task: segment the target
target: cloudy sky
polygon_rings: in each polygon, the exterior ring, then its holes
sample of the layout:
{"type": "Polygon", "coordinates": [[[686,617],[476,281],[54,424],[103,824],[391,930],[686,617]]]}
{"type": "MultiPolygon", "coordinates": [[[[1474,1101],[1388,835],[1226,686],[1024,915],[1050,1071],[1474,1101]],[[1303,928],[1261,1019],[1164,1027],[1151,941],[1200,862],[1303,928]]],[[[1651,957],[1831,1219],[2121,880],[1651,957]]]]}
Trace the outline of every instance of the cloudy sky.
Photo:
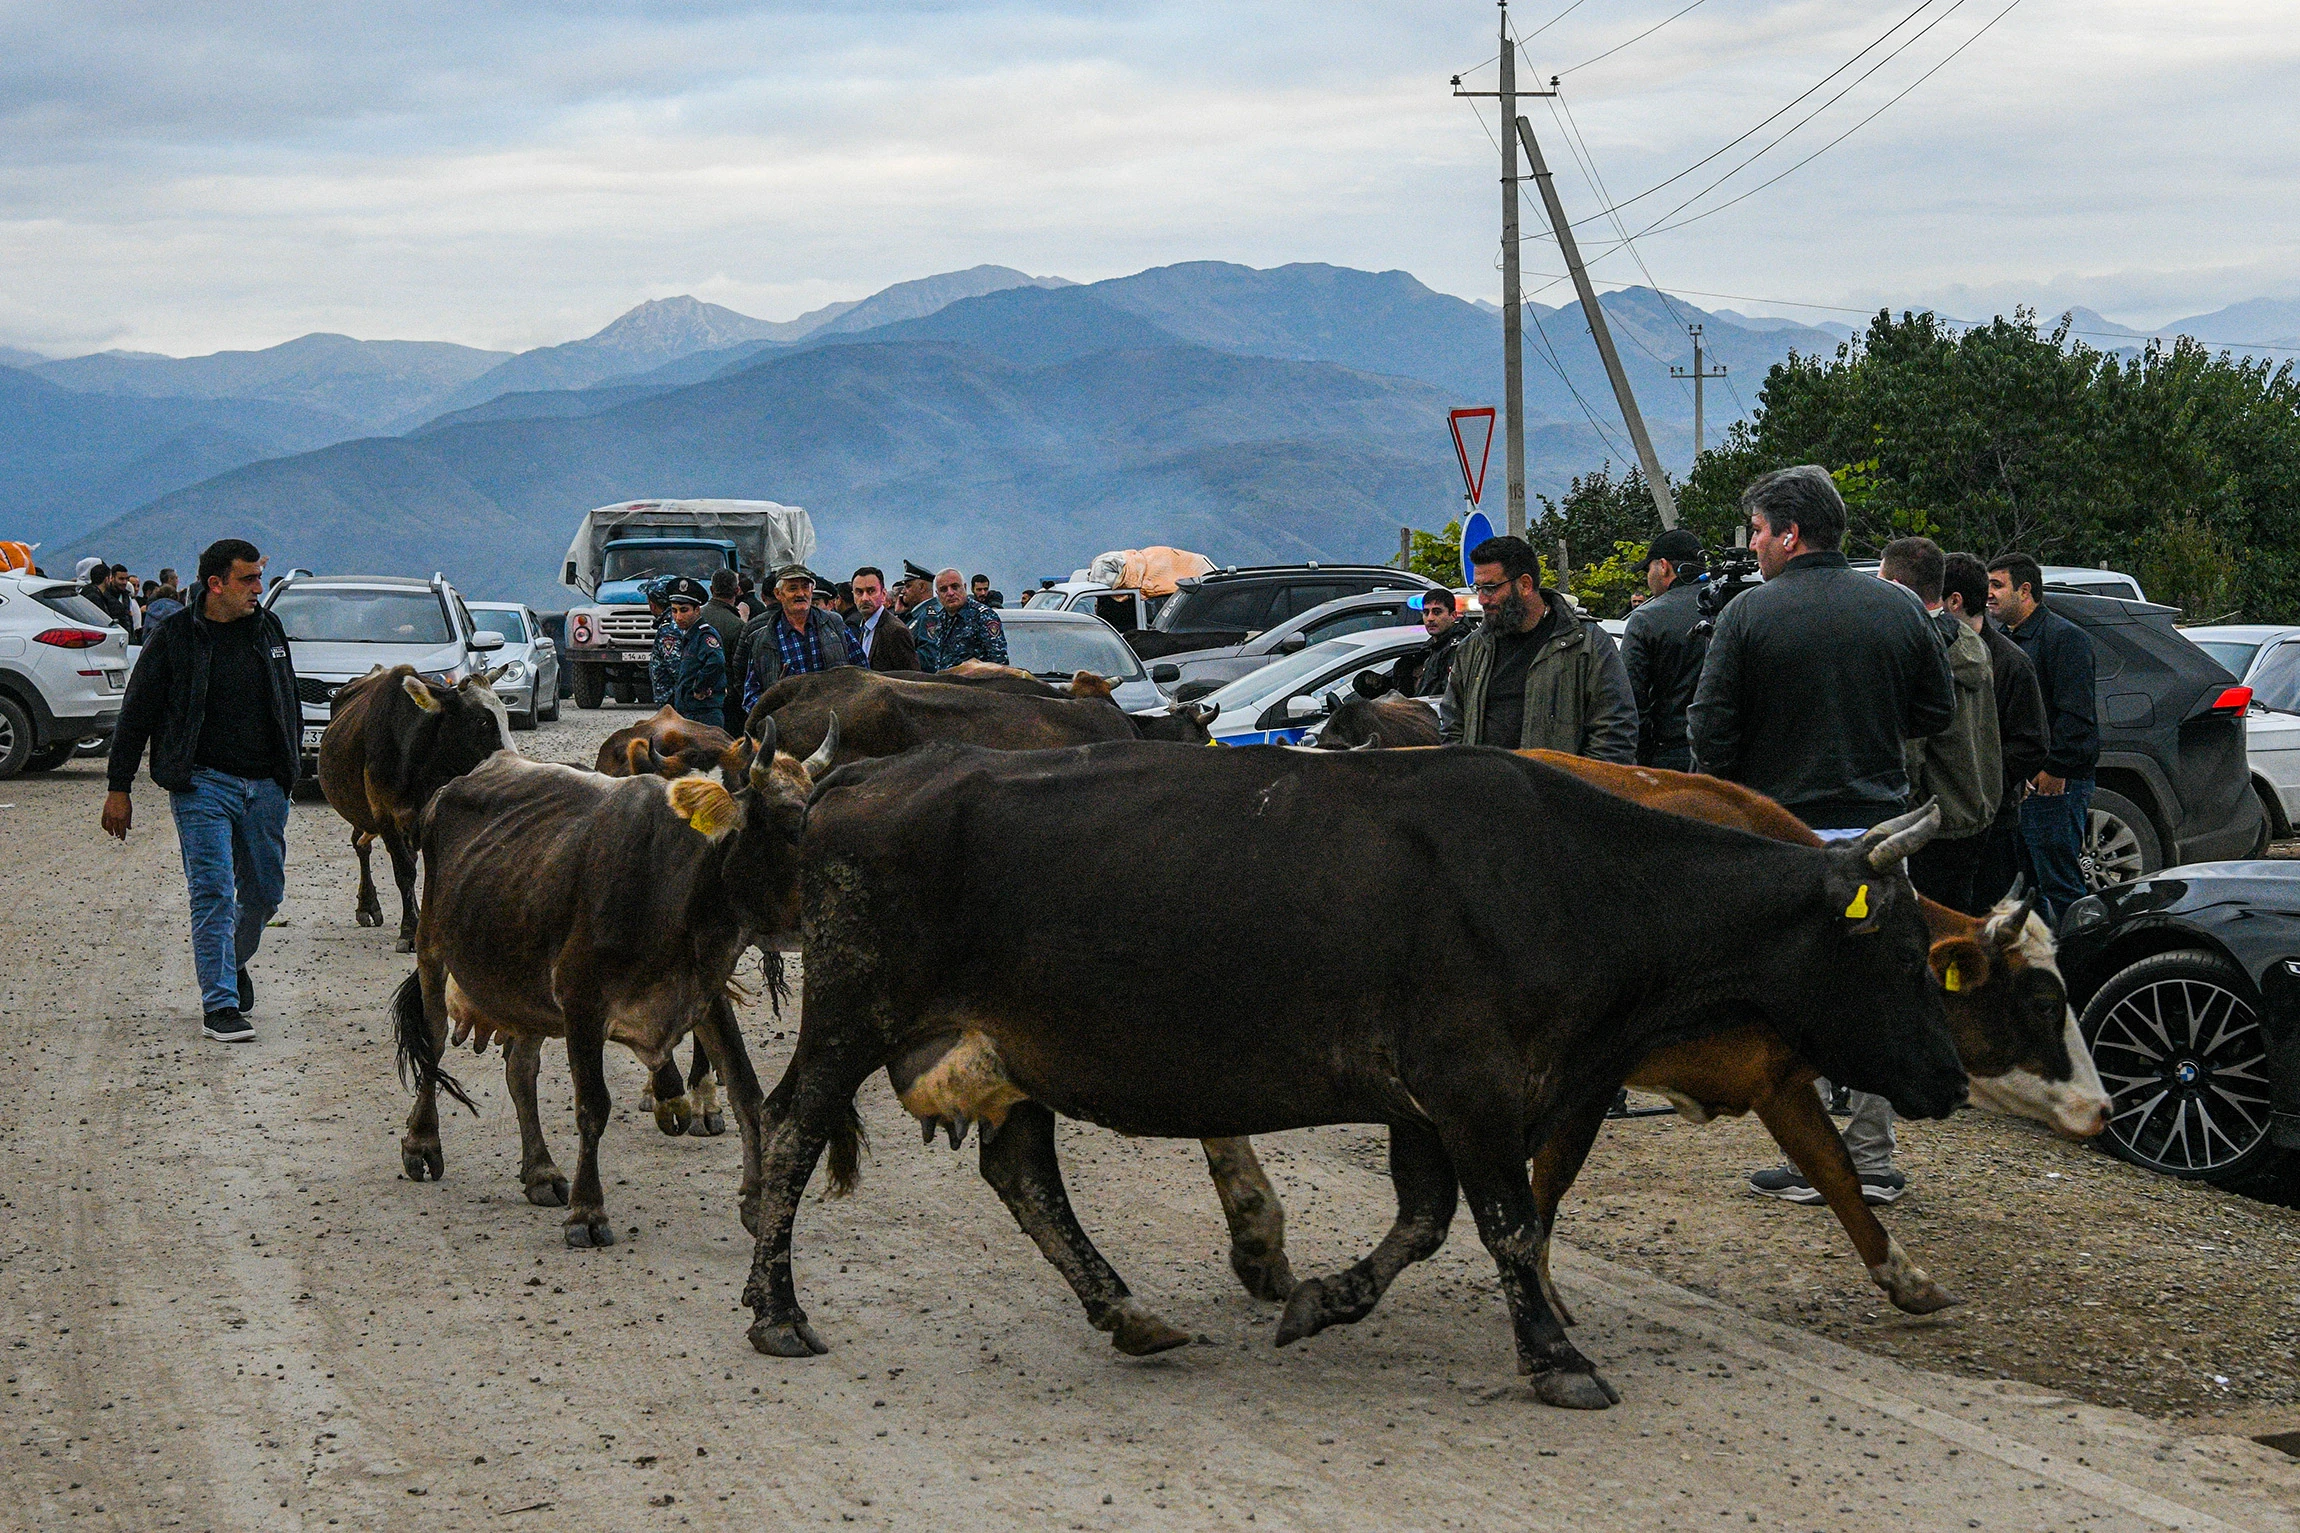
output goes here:
{"type": "MultiPolygon", "coordinates": [[[[1464,297],[1498,297],[1494,118],[1449,95],[1455,71],[1491,88],[1495,10],[1487,0],[1330,0],[1325,4],[869,3],[614,0],[199,4],[0,1],[0,341],[61,355],[113,345],[178,353],[268,345],[311,330],[518,348],[587,334],[638,300],[686,292],[773,320],[907,278],[989,261],[1086,280],[1192,258],[1398,267],[1464,297]]],[[[2006,0],[1699,0],[1571,0],[1525,0],[1512,11],[1534,70],[1562,72],[1570,120],[1537,101],[1530,111],[1577,219],[1604,207],[1568,148],[1583,145],[1606,189],[1622,199],[1686,170],[1857,58],[1782,118],[1622,213],[1652,277],[1673,290],[1773,300],[1740,308],[1844,319],[1784,304],[1932,303],[1954,314],[2079,303],[2142,325],[2256,296],[2300,297],[2300,200],[2289,194],[2300,143],[2300,26],[2269,0],[2021,0],[1978,39],[2006,0]],[[1684,228],[1666,228],[1786,170],[1968,44],[1898,104],[1776,185],[1684,228]],[[1818,116],[1720,187],[1667,214],[1817,107],[1818,116]]],[[[1611,249],[1597,269],[1614,283],[1644,280],[1627,251],[1611,249]]],[[[1553,245],[1531,243],[1528,271],[1559,272],[1553,245]]],[[[1600,218],[1582,231],[1594,252],[1616,238],[1600,218]]]]}

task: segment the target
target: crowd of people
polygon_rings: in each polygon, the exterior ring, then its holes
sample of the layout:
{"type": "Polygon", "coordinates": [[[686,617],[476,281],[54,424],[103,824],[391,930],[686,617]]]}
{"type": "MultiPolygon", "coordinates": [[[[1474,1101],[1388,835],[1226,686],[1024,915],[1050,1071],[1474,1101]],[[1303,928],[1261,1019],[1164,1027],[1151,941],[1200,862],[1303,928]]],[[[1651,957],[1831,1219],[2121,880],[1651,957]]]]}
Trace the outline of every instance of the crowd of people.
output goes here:
{"type": "Polygon", "coordinates": [[[738,571],[717,571],[709,585],[686,575],[658,580],[646,587],[649,607],[658,625],[649,667],[652,698],[687,718],[739,732],[761,696],[783,678],[853,665],[880,672],[946,671],[972,660],[1007,665],[1008,651],[998,611],[1004,599],[983,573],[968,579],[953,567],[933,574],[907,559],[895,584],[876,566],[859,566],[846,581],[830,584],[799,564],[775,570],[766,600],[738,571]]]}
{"type": "MultiPolygon", "coordinates": [[[[1804,465],[1759,477],[1743,496],[1750,546],[1764,578],[1710,614],[1698,598],[1708,579],[1701,542],[1682,529],[1661,534],[1647,550],[1647,598],[1628,617],[1622,644],[1541,580],[1537,555],[1521,538],[1493,537],[1469,552],[1483,620],[1464,622],[1444,592],[1424,598],[1428,646],[1394,677],[1401,691],[1437,700],[1442,741],[1540,749],[1718,776],[1772,797],[1830,841],[1854,838],[1922,801],[1938,802],[1943,825],[1908,868],[1920,893],[1964,914],[1983,915],[2025,874],[2049,923],[2086,892],[2080,863],[2098,752],[2092,644],[2084,630],[2045,607],[2039,561],[2021,552],[1984,560],[1915,536],[1885,547],[1876,579],[1852,569],[1842,549],[1846,509],[1827,471],[1804,465]]],[[[1893,1202],[1907,1189],[1895,1164],[1891,1112],[1882,1099],[1850,1092],[1846,1142],[1871,1202],[1893,1202]]],[[[1821,1201],[1800,1173],[1785,1167],[1752,1176],[1754,1190],[1799,1202],[1821,1201]]]]}
{"type": "MultiPolygon", "coordinates": [[[[103,611],[126,634],[130,645],[142,645],[151,631],[185,606],[186,594],[179,586],[175,569],[161,568],[156,579],[138,579],[126,564],[114,564],[92,556],[79,561],[73,577],[80,583],[80,594],[103,611]]],[[[44,573],[34,566],[32,574],[44,573]]]]}

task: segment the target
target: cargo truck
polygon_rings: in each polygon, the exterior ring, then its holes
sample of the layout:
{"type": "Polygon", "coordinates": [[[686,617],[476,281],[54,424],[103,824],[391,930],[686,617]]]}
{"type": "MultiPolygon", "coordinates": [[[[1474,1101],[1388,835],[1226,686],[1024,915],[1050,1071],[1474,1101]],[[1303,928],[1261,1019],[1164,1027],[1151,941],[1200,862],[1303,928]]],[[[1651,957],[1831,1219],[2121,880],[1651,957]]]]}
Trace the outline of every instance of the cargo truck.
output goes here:
{"type": "Polygon", "coordinates": [[[645,583],[680,574],[708,583],[721,569],[749,573],[762,591],[770,587],[774,569],[811,559],[816,542],[807,511],[765,500],[642,500],[601,507],[586,513],[567,551],[561,581],[588,599],[567,611],[561,659],[569,666],[576,704],[594,710],[609,695],[624,703],[650,701],[648,664],[656,627],[646,604],[645,583]]]}

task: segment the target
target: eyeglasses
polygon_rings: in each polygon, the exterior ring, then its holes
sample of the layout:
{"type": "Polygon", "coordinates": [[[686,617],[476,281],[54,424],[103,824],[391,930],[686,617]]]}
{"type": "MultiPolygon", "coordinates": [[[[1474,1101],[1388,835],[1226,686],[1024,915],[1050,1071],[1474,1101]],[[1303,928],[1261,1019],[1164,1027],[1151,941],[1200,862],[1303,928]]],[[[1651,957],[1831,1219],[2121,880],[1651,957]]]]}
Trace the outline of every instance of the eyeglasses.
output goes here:
{"type": "Polygon", "coordinates": [[[1513,586],[1517,579],[1526,578],[1521,576],[1509,578],[1498,582],[1477,582],[1471,587],[1481,599],[1488,597],[1513,586]]]}

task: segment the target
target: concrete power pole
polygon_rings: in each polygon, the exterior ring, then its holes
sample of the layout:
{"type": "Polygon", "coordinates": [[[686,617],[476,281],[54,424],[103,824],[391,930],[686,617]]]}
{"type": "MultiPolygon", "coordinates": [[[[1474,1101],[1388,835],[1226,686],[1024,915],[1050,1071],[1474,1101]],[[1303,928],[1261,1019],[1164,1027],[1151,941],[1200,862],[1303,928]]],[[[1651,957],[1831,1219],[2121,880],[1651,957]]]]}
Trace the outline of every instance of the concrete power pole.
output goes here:
{"type": "MultiPolygon", "coordinates": [[[[1526,148],[1530,171],[1540,191],[1548,217],[1577,290],[1588,326],[1598,349],[1635,448],[1663,527],[1672,530],[1678,525],[1673,500],[1584,265],[1548,169],[1526,117],[1514,117],[1516,136],[1526,148]]],[[[1505,39],[1504,64],[1509,57],[1505,39]]],[[[1514,252],[1509,269],[1514,272],[1514,252]]]]}
{"type": "Polygon", "coordinates": [[[1693,347],[1693,362],[1690,370],[1678,367],[1671,368],[1673,378],[1690,378],[1693,383],[1694,413],[1693,441],[1695,467],[1704,448],[1704,383],[1705,379],[1725,377],[1728,369],[1721,364],[1712,371],[1705,371],[1703,363],[1703,327],[1698,324],[1688,327],[1693,347]]]}

